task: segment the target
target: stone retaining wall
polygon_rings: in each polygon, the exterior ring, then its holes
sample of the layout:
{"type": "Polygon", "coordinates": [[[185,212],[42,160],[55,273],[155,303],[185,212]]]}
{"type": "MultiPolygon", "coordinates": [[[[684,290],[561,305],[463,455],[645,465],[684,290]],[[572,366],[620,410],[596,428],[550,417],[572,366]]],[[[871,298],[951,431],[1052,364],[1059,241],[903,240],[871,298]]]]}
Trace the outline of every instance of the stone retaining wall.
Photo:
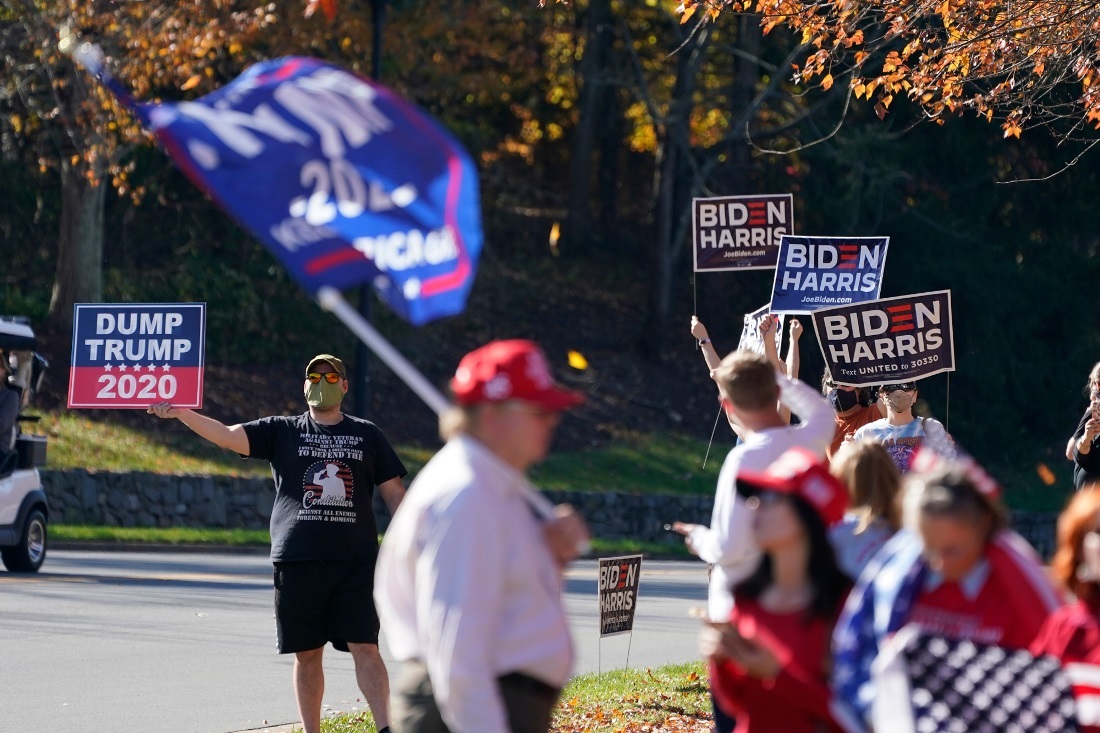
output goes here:
{"type": "MultiPolygon", "coordinates": [[[[202,527],[267,529],[275,496],[271,478],[244,478],[155,474],[140,472],[125,473],[40,470],[55,522],[130,527],[202,527]]],[[[569,502],[581,511],[595,536],[605,539],[629,539],[676,544],[682,540],[663,529],[664,524],[679,521],[709,524],[712,497],[551,491],[545,493],[555,503],[569,502]]],[[[1055,514],[1013,512],[1014,527],[1046,558],[1054,549],[1055,514]]],[[[387,520],[386,508],[376,494],[375,504],[383,530],[387,520]]]]}

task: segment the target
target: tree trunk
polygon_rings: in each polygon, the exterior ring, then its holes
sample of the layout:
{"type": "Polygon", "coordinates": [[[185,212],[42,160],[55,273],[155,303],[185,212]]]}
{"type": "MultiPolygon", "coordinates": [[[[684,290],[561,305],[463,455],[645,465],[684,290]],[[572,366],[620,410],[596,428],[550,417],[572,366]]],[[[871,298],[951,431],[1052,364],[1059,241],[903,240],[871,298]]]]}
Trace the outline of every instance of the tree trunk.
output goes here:
{"type": "MultiPolygon", "coordinates": [[[[760,28],[760,16],[756,14],[746,14],[741,17],[738,29],[737,46],[741,53],[735,56],[735,71],[731,92],[731,109],[741,111],[751,107],[760,79],[760,65],[759,60],[762,44],[762,32],[760,28]]],[[[750,145],[743,137],[737,136],[731,142],[729,171],[731,176],[731,189],[725,192],[731,195],[753,193],[748,179],[752,161],[750,145]]]]}
{"type": "Polygon", "coordinates": [[[625,133],[623,118],[616,89],[612,86],[608,86],[600,101],[598,142],[599,150],[598,186],[599,194],[599,220],[596,227],[597,232],[605,241],[612,240],[619,235],[620,229],[618,215],[620,161],[625,133]]]}
{"type": "MultiPolygon", "coordinates": [[[[725,343],[739,335],[741,326],[736,313],[730,313],[731,304],[742,302],[746,311],[755,309],[760,304],[743,301],[746,278],[729,276],[725,273],[708,275],[704,273],[696,275],[699,316],[707,325],[712,336],[717,335],[725,343]]],[[[746,14],[741,16],[738,28],[737,47],[740,53],[732,55],[734,71],[730,92],[730,109],[738,113],[751,109],[760,79],[761,66],[759,60],[762,44],[759,14],[746,14]]],[[[751,147],[742,135],[735,135],[729,141],[727,162],[716,170],[717,195],[739,195],[753,193],[751,147]]]]}
{"type": "Polygon", "coordinates": [[[71,330],[74,304],[82,302],[96,303],[102,300],[103,229],[106,188],[106,182],[93,183],[87,179],[84,165],[73,166],[65,161],[61,170],[62,202],[57,264],[49,312],[50,324],[62,331],[71,330]]]}
{"type": "Polygon", "coordinates": [[[605,98],[615,91],[604,80],[614,32],[613,22],[609,0],[591,0],[585,18],[585,49],[580,65],[581,88],[579,119],[575,134],[571,163],[566,240],[575,248],[582,246],[591,233],[590,209],[592,168],[598,128],[604,123],[600,121],[601,109],[607,106],[605,98]]]}
{"type": "Polygon", "coordinates": [[[692,46],[681,48],[677,55],[677,74],[664,124],[658,124],[658,135],[652,209],[655,213],[649,289],[648,315],[639,346],[642,356],[651,359],[659,358],[664,346],[671,308],[673,284],[672,272],[677,242],[678,206],[686,203],[676,193],[683,188],[682,175],[686,156],[690,155],[690,117],[698,71],[708,39],[708,31],[702,30],[692,35],[692,46]]]}
{"type": "Polygon", "coordinates": [[[640,342],[640,349],[643,356],[649,359],[658,359],[665,343],[665,332],[669,323],[672,283],[671,264],[672,260],[674,211],[674,182],[678,157],[677,146],[667,129],[658,139],[657,156],[654,183],[653,209],[655,213],[649,289],[648,317],[640,342]]]}

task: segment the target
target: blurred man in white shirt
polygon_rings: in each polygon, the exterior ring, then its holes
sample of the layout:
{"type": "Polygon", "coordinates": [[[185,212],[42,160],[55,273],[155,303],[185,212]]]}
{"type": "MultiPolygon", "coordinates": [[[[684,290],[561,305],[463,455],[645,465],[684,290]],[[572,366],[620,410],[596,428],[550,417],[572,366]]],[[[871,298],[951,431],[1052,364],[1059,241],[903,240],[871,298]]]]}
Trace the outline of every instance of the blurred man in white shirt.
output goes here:
{"type": "Polygon", "coordinates": [[[495,341],[463,357],[450,386],[457,404],[440,417],[441,433],[448,443],[421,471],[388,529],[378,558],[375,599],[391,650],[402,668],[394,687],[391,727],[395,733],[544,733],[549,729],[551,712],[572,668],[573,653],[560,592],[562,567],[587,544],[588,532],[581,517],[569,507],[552,507],[525,478],[526,470],[546,456],[562,411],[581,403],[582,397],[555,384],[541,350],[532,341],[495,341]]]}
{"type": "Polygon", "coordinates": [[[710,527],[679,522],[672,524],[673,530],[684,535],[688,550],[713,566],[708,597],[708,617],[715,621],[727,621],[733,606],[732,586],[754,570],[760,556],[753,538],[751,514],[735,487],[736,474],[741,470],[762,471],[790,447],[802,447],[823,458],[834,431],[833,410],[817,391],[797,379],[791,379],[777,370],[766,357],[740,349],[727,355],[712,374],[719,388],[719,400],[731,423],[736,423],[745,434],[744,443],[733,448],[727,456],[720,471],[710,527]],[[779,414],[777,400],[799,417],[800,424],[790,426],[779,414]]]}

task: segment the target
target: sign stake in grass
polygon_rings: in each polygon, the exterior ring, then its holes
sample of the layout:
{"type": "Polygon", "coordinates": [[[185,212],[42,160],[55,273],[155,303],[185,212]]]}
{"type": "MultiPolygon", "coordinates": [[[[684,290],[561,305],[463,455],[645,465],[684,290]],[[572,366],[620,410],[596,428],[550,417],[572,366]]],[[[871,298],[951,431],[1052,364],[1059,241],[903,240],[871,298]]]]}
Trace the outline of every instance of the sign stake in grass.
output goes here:
{"type": "MultiPolygon", "coordinates": [[[[600,635],[601,645],[603,637],[629,633],[626,662],[628,668],[633,624],[639,589],[642,554],[599,559],[598,599],[600,618],[600,635]]],[[[599,650],[598,669],[602,672],[602,645],[599,650]]]]}

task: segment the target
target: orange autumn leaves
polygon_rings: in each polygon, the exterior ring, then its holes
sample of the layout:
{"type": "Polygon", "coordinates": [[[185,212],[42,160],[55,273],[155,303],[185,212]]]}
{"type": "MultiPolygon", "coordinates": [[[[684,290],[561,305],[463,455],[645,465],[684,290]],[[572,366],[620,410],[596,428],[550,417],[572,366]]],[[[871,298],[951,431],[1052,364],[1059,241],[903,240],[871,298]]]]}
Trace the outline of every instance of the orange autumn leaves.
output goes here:
{"type": "Polygon", "coordinates": [[[1083,124],[1100,130],[1100,0],[1037,0],[1008,4],[994,0],[835,0],[819,3],[804,3],[793,0],[683,0],[683,17],[708,21],[720,12],[759,13],[765,33],[783,25],[796,33],[805,48],[792,70],[795,82],[824,90],[844,80],[849,94],[872,103],[882,118],[897,98],[905,98],[918,107],[921,115],[938,123],[953,115],[969,113],[1000,124],[1006,137],[1019,137],[1025,130],[1043,125],[1062,135],[1078,135],[1083,124]]]}
{"type": "Polygon", "coordinates": [[[613,731],[617,733],[710,733],[713,728],[710,699],[707,690],[706,680],[697,673],[668,675],[661,671],[639,670],[632,692],[622,695],[620,684],[613,685],[616,692],[608,695],[609,690],[580,692],[571,694],[569,689],[558,704],[553,717],[551,733],[576,733],[613,731]]]}

